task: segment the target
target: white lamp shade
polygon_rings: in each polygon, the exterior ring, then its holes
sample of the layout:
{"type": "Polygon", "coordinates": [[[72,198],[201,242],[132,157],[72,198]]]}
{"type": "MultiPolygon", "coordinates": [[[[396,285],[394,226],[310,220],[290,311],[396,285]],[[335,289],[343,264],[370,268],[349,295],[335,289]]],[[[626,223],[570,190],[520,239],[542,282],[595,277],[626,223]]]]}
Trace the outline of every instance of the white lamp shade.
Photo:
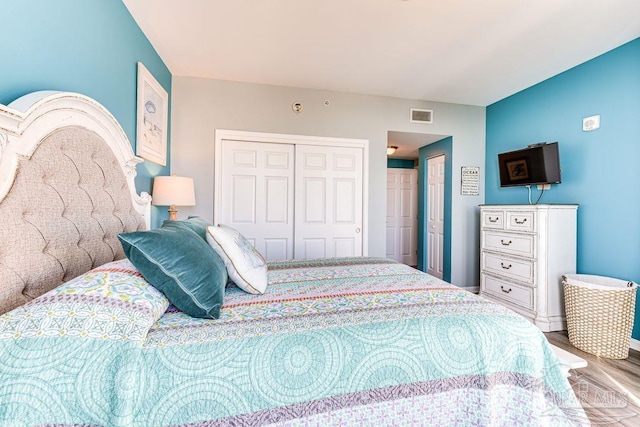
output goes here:
{"type": "Polygon", "coordinates": [[[184,177],[173,176],[158,176],[154,178],[152,194],[152,205],[169,206],[173,205],[180,206],[195,206],[195,199],[194,182],[192,178],[184,177]]]}

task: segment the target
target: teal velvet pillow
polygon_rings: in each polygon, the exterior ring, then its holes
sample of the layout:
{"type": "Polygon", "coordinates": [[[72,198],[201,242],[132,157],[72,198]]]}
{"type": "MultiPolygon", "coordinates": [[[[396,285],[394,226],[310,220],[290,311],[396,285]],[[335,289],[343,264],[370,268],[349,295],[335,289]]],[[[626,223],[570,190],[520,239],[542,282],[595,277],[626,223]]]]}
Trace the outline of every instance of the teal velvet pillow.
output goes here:
{"type": "Polygon", "coordinates": [[[218,319],[223,299],[225,287],[228,280],[227,272],[223,261],[199,234],[181,221],[165,221],[160,229],[119,234],[118,238],[122,244],[125,255],[140,272],[148,282],[162,292],[172,304],[185,313],[193,317],[218,319]]]}
{"type": "Polygon", "coordinates": [[[213,225],[198,216],[189,216],[186,220],[174,221],[169,220],[165,220],[162,225],[164,228],[164,225],[171,222],[176,223],[180,223],[186,226],[195,232],[204,240],[206,240],[207,231],[207,227],[213,225]]]}

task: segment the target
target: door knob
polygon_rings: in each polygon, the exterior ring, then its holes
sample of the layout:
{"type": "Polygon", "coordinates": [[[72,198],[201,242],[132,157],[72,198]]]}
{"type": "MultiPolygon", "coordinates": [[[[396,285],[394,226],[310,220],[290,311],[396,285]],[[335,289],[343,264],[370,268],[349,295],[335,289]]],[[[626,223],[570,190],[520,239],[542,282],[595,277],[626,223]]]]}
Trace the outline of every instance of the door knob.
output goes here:
{"type": "Polygon", "coordinates": [[[360,233],[361,230],[358,226],[355,231],[356,233],[360,233]]]}

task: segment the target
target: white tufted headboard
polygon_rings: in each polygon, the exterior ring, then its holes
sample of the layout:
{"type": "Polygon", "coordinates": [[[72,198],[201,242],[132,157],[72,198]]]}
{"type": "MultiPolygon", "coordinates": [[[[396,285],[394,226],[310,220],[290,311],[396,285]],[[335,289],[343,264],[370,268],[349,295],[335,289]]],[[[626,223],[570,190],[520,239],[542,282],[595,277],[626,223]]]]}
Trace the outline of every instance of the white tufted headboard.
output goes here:
{"type": "Polygon", "coordinates": [[[94,100],[79,94],[52,92],[36,92],[18,99],[8,106],[0,106],[0,315],[93,268],[124,256],[116,234],[149,228],[151,198],[148,194],[136,195],[134,181],[136,164],[143,160],[134,156],[131,145],[120,125],[106,109],[94,100]]]}

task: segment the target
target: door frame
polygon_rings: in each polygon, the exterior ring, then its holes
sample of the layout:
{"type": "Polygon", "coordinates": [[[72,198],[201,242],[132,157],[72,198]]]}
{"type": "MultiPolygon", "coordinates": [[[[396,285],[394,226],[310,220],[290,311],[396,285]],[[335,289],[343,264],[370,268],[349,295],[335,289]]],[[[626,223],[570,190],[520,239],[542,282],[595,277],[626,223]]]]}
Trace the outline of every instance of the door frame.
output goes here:
{"type": "Polygon", "coordinates": [[[215,129],[214,146],[214,209],[213,216],[214,224],[218,223],[221,216],[221,161],[222,140],[226,140],[303,145],[362,148],[363,166],[362,198],[363,202],[362,211],[362,256],[368,256],[368,242],[369,221],[368,215],[369,199],[369,140],[360,139],[325,137],[245,131],[215,129]]]}

